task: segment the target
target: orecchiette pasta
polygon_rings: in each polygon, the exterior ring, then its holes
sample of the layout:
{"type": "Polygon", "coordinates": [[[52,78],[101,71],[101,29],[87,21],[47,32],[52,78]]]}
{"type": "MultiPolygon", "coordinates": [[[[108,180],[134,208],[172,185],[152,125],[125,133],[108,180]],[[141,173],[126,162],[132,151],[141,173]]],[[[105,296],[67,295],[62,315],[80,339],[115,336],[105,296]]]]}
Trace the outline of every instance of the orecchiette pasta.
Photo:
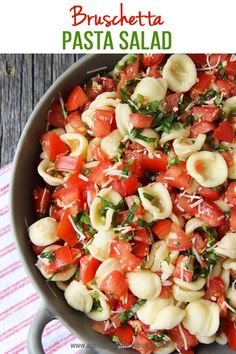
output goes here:
{"type": "Polygon", "coordinates": [[[222,345],[226,345],[228,341],[227,338],[226,334],[223,332],[221,333],[215,337],[215,341],[219,344],[222,345]]]}
{"type": "Polygon", "coordinates": [[[133,54],[128,54],[126,55],[119,60],[115,67],[113,71],[115,76],[116,75],[124,68],[124,66],[130,62],[131,63],[133,63],[133,60],[138,57],[137,56],[133,54]]]}
{"type": "Polygon", "coordinates": [[[187,314],[183,320],[183,325],[189,330],[191,334],[196,335],[202,337],[209,337],[213,335],[217,332],[219,325],[219,309],[218,305],[210,301],[201,299],[188,304],[185,310],[187,314]]]}
{"type": "Polygon", "coordinates": [[[93,301],[91,293],[83,283],[75,280],[73,280],[66,289],[64,293],[65,298],[68,304],[75,309],[83,312],[87,314],[91,311],[93,305],[93,301]]]}
{"type": "Polygon", "coordinates": [[[228,290],[227,292],[227,296],[226,296],[229,302],[230,306],[231,306],[236,309],[236,290],[235,288],[231,286],[228,290]]]}
{"type": "Polygon", "coordinates": [[[188,158],[186,166],[188,172],[201,186],[210,188],[215,187],[225,182],[227,178],[228,174],[228,170],[227,165],[223,157],[217,152],[201,151],[202,152],[197,152],[193,154],[188,158]]]}
{"type": "Polygon", "coordinates": [[[206,224],[201,220],[198,218],[193,218],[189,219],[185,225],[185,230],[186,234],[190,234],[196,230],[196,229],[201,227],[206,224]]]}
{"type": "Polygon", "coordinates": [[[32,243],[38,246],[47,246],[59,240],[59,238],[56,234],[57,226],[57,221],[54,219],[50,217],[46,217],[41,219],[40,219],[31,225],[28,230],[30,239],[32,243]]]}
{"type": "Polygon", "coordinates": [[[102,296],[98,296],[98,299],[100,303],[100,308],[97,310],[93,310],[89,312],[86,312],[87,317],[95,321],[104,321],[109,319],[111,313],[110,308],[106,300],[102,296]]]}
{"type": "Polygon", "coordinates": [[[167,298],[163,298],[159,297],[155,299],[150,299],[145,302],[140,308],[137,312],[137,315],[138,319],[147,325],[150,325],[154,323],[157,315],[159,312],[168,306],[173,304],[173,298],[171,297],[167,298]]]}
{"type": "Polygon", "coordinates": [[[140,94],[142,97],[143,95],[145,102],[150,103],[156,100],[160,101],[165,97],[167,90],[167,83],[165,79],[161,78],[157,79],[153,77],[145,77],[138,83],[131,98],[134,102],[140,94]]]}
{"type": "Polygon", "coordinates": [[[98,268],[95,275],[96,283],[97,281],[98,286],[100,286],[102,282],[106,277],[108,274],[114,270],[121,270],[121,266],[119,260],[115,258],[109,258],[105,260],[98,268]]]}
{"type": "Polygon", "coordinates": [[[130,115],[132,112],[128,104],[124,103],[119,103],[116,107],[115,114],[117,127],[122,137],[126,136],[132,129],[131,123],[130,120],[130,115]]]}
{"type": "Polygon", "coordinates": [[[171,213],[172,211],[172,202],[168,191],[164,185],[160,183],[152,183],[145,187],[139,188],[138,190],[141,201],[143,206],[146,211],[150,213],[152,219],[164,219],[168,217],[171,213]],[[146,198],[145,195],[151,195],[152,199],[150,201],[150,198],[146,198]]]}
{"type": "Polygon", "coordinates": [[[154,272],[160,271],[161,269],[161,263],[169,254],[169,252],[166,241],[162,240],[163,241],[158,241],[154,243],[153,244],[150,252],[149,259],[146,263],[145,268],[150,269],[154,272]]]}
{"type": "Polygon", "coordinates": [[[54,164],[47,159],[43,159],[38,166],[38,172],[39,174],[43,179],[46,183],[52,186],[57,186],[61,185],[65,183],[65,178],[56,177],[51,174],[50,173],[51,169],[52,171],[54,167],[54,164]]]}
{"type": "Polygon", "coordinates": [[[65,291],[69,284],[65,283],[67,282],[60,281],[56,281],[56,284],[59,289],[63,291],[65,291]]]}
{"type": "Polygon", "coordinates": [[[166,343],[165,347],[161,348],[159,348],[153,352],[155,353],[153,354],[170,354],[174,352],[175,351],[175,347],[173,343],[168,343],[170,342],[166,343]]]}
{"type": "Polygon", "coordinates": [[[88,146],[88,141],[84,136],[77,133],[69,133],[61,135],[61,139],[68,145],[70,149],[70,153],[69,155],[73,157],[78,157],[76,156],[84,157],[87,155],[86,154],[88,146]]]}
{"type": "Polygon", "coordinates": [[[185,315],[185,311],[178,307],[177,306],[169,305],[160,311],[157,315],[154,322],[150,327],[152,329],[161,330],[166,329],[170,329],[177,326],[184,319],[185,315]]]}
{"type": "Polygon", "coordinates": [[[190,129],[189,127],[185,127],[181,124],[179,124],[179,128],[177,129],[171,129],[168,133],[164,132],[162,134],[159,142],[161,146],[163,145],[169,141],[174,140],[180,138],[187,138],[190,134],[190,129]]]}
{"type": "Polygon", "coordinates": [[[146,148],[149,153],[155,152],[154,151],[157,145],[159,139],[159,135],[152,129],[143,129],[140,133],[143,137],[152,139],[154,141],[149,142],[145,140],[138,138],[131,139],[138,143],[146,148]]]}
{"type": "Polygon", "coordinates": [[[201,336],[197,336],[198,341],[201,343],[206,344],[210,344],[214,342],[215,340],[215,335],[211,336],[207,336],[209,337],[201,336]]]}
{"type": "Polygon", "coordinates": [[[142,299],[154,299],[159,296],[162,287],[161,282],[161,281],[158,275],[148,270],[138,270],[140,271],[136,271],[127,273],[127,277],[129,288],[132,292],[136,296],[142,299]]]}
{"type": "Polygon", "coordinates": [[[186,160],[189,156],[195,152],[201,150],[202,146],[203,146],[206,139],[206,135],[204,134],[199,134],[197,138],[196,139],[190,138],[181,138],[183,137],[178,138],[173,141],[173,147],[176,154],[179,158],[181,160],[186,160]]]}
{"type": "Polygon", "coordinates": [[[182,54],[174,54],[169,58],[164,66],[163,71],[163,78],[168,82],[168,88],[175,92],[186,92],[196,83],[197,77],[197,73],[195,65],[189,56],[182,54]]]}
{"type": "Polygon", "coordinates": [[[222,108],[225,114],[225,117],[228,117],[231,113],[232,111],[236,109],[236,96],[234,96],[229,98],[224,101],[223,106],[222,108]]]}
{"type": "Polygon", "coordinates": [[[231,179],[236,179],[236,151],[233,151],[232,156],[233,162],[232,160],[232,165],[229,167],[228,172],[228,177],[231,179]]]}
{"type": "Polygon", "coordinates": [[[102,139],[97,137],[90,140],[90,141],[87,148],[87,152],[86,161],[90,162],[91,161],[94,159],[93,155],[93,151],[96,147],[101,146],[102,139]]]}
{"type": "Polygon", "coordinates": [[[109,258],[110,249],[110,245],[112,241],[115,236],[113,229],[105,231],[101,231],[94,235],[92,241],[87,247],[91,255],[95,258],[102,262],[109,258]]]}
{"type": "Polygon", "coordinates": [[[235,257],[236,259],[236,233],[230,232],[232,233],[227,233],[219,242],[216,248],[215,249],[216,254],[234,259],[235,257]]]}
{"type": "Polygon", "coordinates": [[[204,290],[189,290],[181,288],[179,285],[174,284],[172,288],[173,295],[175,300],[179,302],[191,302],[200,299],[204,296],[205,292],[204,290]]]}
{"type": "Polygon", "coordinates": [[[195,281],[191,282],[187,282],[182,280],[178,278],[173,278],[175,284],[179,285],[182,289],[187,290],[199,290],[203,288],[205,284],[206,280],[203,278],[199,278],[195,281]]]}
{"type": "Polygon", "coordinates": [[[113,130],[109,135],[102,139],[101,144],[101,148],[104,153],[110,158],[112,158],[116,156],[119,150],[120,143],[122,139],[122,135],[120,133],[119,129],[115,129],[117,130],[113,130]]]}
{"type": "Polygon", "coordinates": [[[95,229],[99,231],[108,230],[111,226],[112,221],[112,217],[114,213],[114,209],[108,208],[105,216],[101,216],[100,211],[104,206],[103,201],[102,203],[102,198],[111,203],[115,205],[117,205],[122,199],[120,195],[116,192],[110,188],[105,188],[107,189],[101,189],[97,196],[94,199],[91,205],[90,210],[90,217],[92,225],[95,229]]]}
{"type": "Polygon", "coordinates": [[[222,264],[223,269],[228,270],[236,271],[236,259],[226,259],[222,264]]]}

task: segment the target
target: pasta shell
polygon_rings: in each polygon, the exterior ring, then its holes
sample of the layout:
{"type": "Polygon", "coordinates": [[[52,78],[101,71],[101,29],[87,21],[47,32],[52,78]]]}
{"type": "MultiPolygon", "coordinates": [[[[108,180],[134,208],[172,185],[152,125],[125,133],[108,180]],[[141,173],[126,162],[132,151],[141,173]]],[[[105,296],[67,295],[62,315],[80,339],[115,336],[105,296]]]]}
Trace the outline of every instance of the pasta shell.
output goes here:
{"type": "Polygon", "coordinates": [[[108,258],[99,266],[96,272],[95,277],[95,278],[99,288],[102,282],[106,277],[108,275],[114,270],[121,270],[121,266],[119,260],[115,258],[108,258]]]}
{"type": "Polygon", "coordinates": [[[109,258],[110,249],[110,245],[115,236],[113,229],[105,231],[101,231],[94,235],[92,241],[87,247],[91,255],[95,258],[102,262],[109,258]]]}
{"type": "Polygon", "coordinates": [[[179,324],[181,323],[185,316],[185,310],[182,309],[176,306],[170,305],[169,305],[162,310],[158,313],[153,324],[149,327],[153,330],[167,330],[175,327],[179,324]]]}
{"type": "Polygon", "coordinates": [[[143,139],[136,138],[132,140],[138,143],[147,149],[148,152],[150,153],[154,152],[158,143],[159,139],[159,135],[152,129],[146,128],[148,129],[144,129],[139,133],[143,136],[147,138],[155,139],[155,141],[151,142],[144,141],[143,139]]]}
{"type": "Polygon", "coordinates": [[[89,313],[92,309],[93,301],[91,293],[83,283],[75,280],[73,280],[66,289],[64,295],[67,302],[70,306],[79,311],[81,311],[85,313],[89,313]]]}
{"type": "Polygon", "coordinates": [[[55,177],[49,174],[48,171],[54,167],[54,164],[47,159],[43,159],[38,166],[38,172],[39,174],[43,179],[46,183],[52,186],[57,186],[61,185],[65,183],[65,179],[63,178],[55,177]]]}
{"type": "Polygon", "coordinates": [[[119,129],[115,129],[117,130],[114,130],[107,136],[102,139],[101,144],[101,148],[104,153],[110,158],[114,158],[118,153],[120,144],[122,139],[122,135],[120,133],[119,129]]]}
{"type": "Polygon", "coordinates": [[[107,302],[102,296],[98,296],[98,299],[100,303],[102,310],[101,309],[97,310],[93,310],[89,312],[86,313],[87,317],[95,321],[104,321],[109,319],[111,314],[110,308],[107,302]]]}
{"type": "Polygon", "coordinates": [[[168,298],[163,298],[159,297],[155,299],[150,299],[145,302],[140,308],[137,312],[137,316],[140,321],[147,325],[150,325],[154,323],[157,315],[161,310],[172,304],[173,304],[173,299],[172,297],[168,298]]]}
{"type": "Polygon", "coordinates": [[[132,129],[130,119],[130,115],[132,112],[128,104],[124,103],[118,103],[115,110],[115,116],[117,128],[118,128],[120,133],[122,136],[123,137],[127,135],[132,129]]]}
{"type": "Polygon", "coordinates": [[[206,135],[204,134],[199,134],[197,138],[196,139],[186,138],[178,138],[173,141],[173,147],[176,154],[179,158],[181,160],[185,160],[192,154],[197,151],[201,150],[202,146],[203,146],[206,139],[206,135]]]}
{"type": "Polygon", "coordinates": [[[161,78],[158,79],[153,77],[145,77],[138,83],[131,98],[134,102],[138,96],[138,95],[142,95],[147,103],[150,103],[156,100],[160,101],[165,97],[167,90],[167,83],[165,79],[161,78]]]}
{"type": "Polygon", "coordinates": [[[170,133],[163,132],[162,134],[159,142],[162,147],[166,142],[177,139],[178,138],[187,138],[190,134],[190,129],[189,127],[185,127],[181,124],[179,124],[179,129],[172,129],[168,132],[170,133]]]}
{"type": "Polygon", "coordinates": [[[70,150],[70,156],[75,157],[79,156],[80,157],[85,157],[86,155],[87,150],[88,146],[88,141],[84,136],[77,133],[69,133],[61,135],[61,140],[62,140],[69,146],[70,150]]]}
{"type": "Polygon", "coordinates": [[[47,246],[52,244],[59,240],[58,236],[56,236],[57,225],[58,225],[56,220],[50,217],[46,217],[40,219],[31,225],[28,230],[29,233],[29,237],[32,243],[38,246],[47,246]]]}
{"type": "Polygon", "coordinates": [[[231,113],[232,111],[236,109],[236,96],[234,96],[229,98],[224,101],[222,109],[225,115],[225,117],[228,117],[231,113]]]}
{"type": "Polygon", "coordinates": [[[127,273],[127,277],[129,288],[136,297],[143,299],[154,299],[158,297],[161,291],[162,286],[161,283],[160,279],[158,275],[150,271],[146,270],[138,270],[140,271],[136,271],[127,273]]]}
{"type": "Polygon", "coordinates": [[[219,242],[217,246],[216,248],[215,246],[215,253],[221,256],[228,257],[232,259],[235,259],[236,257],[236,233],[230,232],[231,233],[227,233],[219,242]]]}

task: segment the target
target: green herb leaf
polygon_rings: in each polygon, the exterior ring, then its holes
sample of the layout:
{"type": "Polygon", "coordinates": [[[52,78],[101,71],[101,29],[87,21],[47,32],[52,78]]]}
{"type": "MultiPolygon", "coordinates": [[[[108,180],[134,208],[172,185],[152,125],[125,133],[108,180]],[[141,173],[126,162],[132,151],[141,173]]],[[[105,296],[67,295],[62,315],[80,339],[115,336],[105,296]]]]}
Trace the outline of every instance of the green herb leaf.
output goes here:
{"type": "Polygon", "coordinates": [[[148,333],[147,336],[148,338],[155,342],[155,344],[159,347],[164,347],[166,344],[166,342],[170,342],[171,340],[166,334],[165,332],[159,332],[161,333],[157,333],[151,334],[153,333],[148,333]]]}
{"type": "Polygon", "coordinates": [[[127,175],[127,176],[130,175],[129,169],[133,164],[134,160],[132,158],[123,169],[122,172],[122,174],[127,175]]]}
{"type": "Polygon", "coordinates": [[[215,243],[217,236],[216,230],[214,228],[210,228],[204,225],[203,224],[202,229],[206,234],[208,240],[207,247],[212,247],[215,243]]]}
{"type": "Polygon", "coordinates": [[[227,77],[225,73],[224,66],[223,68],[222,63],[219,63],[217,67],[217,69],[221,77],[221,79],[226,80],[227,80],[227,77]]]}
{"type": "Polygon", "coordinates": [[[229,148],[226,146],[222,144],[218,144],[220,145],[216,147],[215,150],[219,152],[225,152],[229,151],[229,148]]]}
{"type": "Polygon", "coordinates": [[[90,177],[91,173],[92,172],[88,169],[84,168],[83,167],[82,172],[88,179],[90,177]]]}
{"type": "Polygon", "coordinates": [[[168,162],[167,168],[168,170],[171,166],[175,165],[179,165],[180,163],[180,161],[178,157],[175,157],[171,158],[168,162]]]}
{"type": "Polygon", "coordinates": [[[123,234],[120,232],[115,232],[116,236],[117,234],[119,238],[121,241],[129,241],[133,240],[133,235],[131,234],[123,234]]]}
{"type": "Polygon", "coordinates": [[[224,212],[226,219],[227,221],[231,216],[231,211],[226,211],[224,212]]]}
{"type": "Polygon", "coordinates": [[[130,133],[131,140],[132,139],[139,139],[144,141],[148,143],[155,142],[157,139],[158,138],[150,137],[145,136],[140,133],[140,129],[133,128],[130,133]]]}
{"type": "Polygon", "coordinates": [[[148,193],[144,192],[143,195],[144,197],[150,201],[151,201],[156,198],[155,197],[155,196],[152,195],[148,193]]]}
{"type": "Polygon", "coordinates": [[[118,337],[116,336],[112,336],[112,341],[117,344],[121,345],[121,343],[118,337]]]}
{"type": "Polygon", "coordinates": [[[122,323],[123,324],[127,322],[140,308],[146,301],[147,300],[139,299],[130,309],[129,311],[121,313],[119,316],[120,319],[122,323]]]}
{"type": "Polygon", "coordinates": [[[93,292],[95,293],[92,293],[93,303],[92,310],[99,311],[97,312],[102,312],[103,310],[103,309],[100,302],[98,293],[97,292],[93,292]]]}
{"type": "Polygon", "coordinates": [[[130,224],[132,221],[134,217],[136,211],[140,202],[139,198],[135,197],[134,201],[130,208],[130,209],[126,218],[122,224],[123,226],[127,224],[130,224]]]}
{"type": "Polygon", "coordinates": [[[40,258],[44,258],[48,259],[50,263],[53,263],[55,260],[55,256],[53,252],[44,252],[40,254],[40,258]]]}
{"type": "Polygon", "coordinates": [[[102,197],[100,195],[99,197],[100,199],[105,208],[107,208],[115,210],[120,210],[125,203],[124,200],[120,201],[118,204],[114,204],[111,202],[110,202],[102,197]]]}

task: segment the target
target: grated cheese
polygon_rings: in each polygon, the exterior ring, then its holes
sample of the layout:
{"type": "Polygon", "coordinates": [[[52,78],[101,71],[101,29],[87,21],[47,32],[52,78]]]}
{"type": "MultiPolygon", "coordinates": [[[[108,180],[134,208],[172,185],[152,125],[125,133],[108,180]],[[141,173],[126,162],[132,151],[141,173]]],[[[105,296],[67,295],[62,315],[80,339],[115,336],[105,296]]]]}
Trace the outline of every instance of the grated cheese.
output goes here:
{"type": "Polygon", "coordinates": [[[187,350],[188,350],[188,345],[187,340],[184,334],[181,324],[178,325],[180,333],[184,343],[184,349],[187,350]]]}
{"type": "Polygon", "coordinates": [[[235,309],[229,305],[226,301],[225,301],[222,303],[227,307],[234,313],[236,313],[235,309]]]}
{"type": "Polygon", "coordinates": [[[79,174],[79,178],[84,181],[87,182],[90,180],[85,176],[81,174],[79,174]]]}
{"type": "Polygon", "coordinates": [[[74,223],[73,219],[72,219],[71,215],[68,215],[68,218],[71,223],[72,226],[76,233],[80,236],[79,239],[81,241],[85,240],[86,238],[86,236],[78,229],[74,223]]]}

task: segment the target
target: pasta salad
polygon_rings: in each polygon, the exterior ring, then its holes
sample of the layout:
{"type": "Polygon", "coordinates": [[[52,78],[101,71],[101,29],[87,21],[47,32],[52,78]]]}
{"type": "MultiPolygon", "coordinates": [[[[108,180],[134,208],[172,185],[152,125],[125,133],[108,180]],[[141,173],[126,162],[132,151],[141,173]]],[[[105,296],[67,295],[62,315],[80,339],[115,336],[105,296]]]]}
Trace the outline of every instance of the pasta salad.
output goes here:
{"type": "Polygon", "coordinates": [[[224,54],[176,54],[172,55],[157,54],[127,55],[119,61],[112,72],[94,76],[82,87],[76,85],[65,101],[59,94],[59,99],[53,103],[47,118],[47,130],[40,138],[42,149],[37,171],[42,178],[42,184],[33,190],[33,202],[37,221],[29,227],[29,237],[37,257],[36,265],[47,281],[53,281],[64,293],[66,302],[76,310],[81,311],[90,319],[93,330],[111,337],[119,346],[132,348],[142,354],[167,354],[177,350],[183,354],[192,354],[198,343],[209,344],[215,342],[236,349],[236,148],[235,140],[236,120],[236,56],[224,54]]]}

